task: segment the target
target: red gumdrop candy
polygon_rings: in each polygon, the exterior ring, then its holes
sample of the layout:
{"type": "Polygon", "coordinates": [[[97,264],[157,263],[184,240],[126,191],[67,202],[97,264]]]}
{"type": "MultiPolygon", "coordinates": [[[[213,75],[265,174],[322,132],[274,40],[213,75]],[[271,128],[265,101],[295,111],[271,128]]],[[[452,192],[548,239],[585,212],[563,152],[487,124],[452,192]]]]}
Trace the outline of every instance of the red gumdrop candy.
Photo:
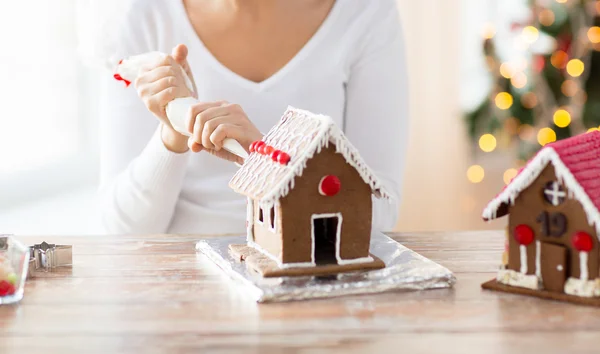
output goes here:
{"type": "Polygon", "coordinates": [[[334,196],[340,191],[341,187],[341,183],[338,177],[334,175],[327,175],[321,179],[319,186],[319,194],[326,196],[334,196]]]}
{"type": "Polygon", "coordinates": [[[275,162],[279,161],[278,160],[278,157],[281,152],[280,150],[274,150],[271,154],[271,159],[275,162]]]}
{"type": "Polygon", "coordinates": [[[572,239],[572,243],[573,245],[578,251],[583,252],[588,252],[592,250],[593,248],[593,242],[592,237],[588,234],[584,232],[578,232],[573,235],[572,239]]]}
{"type": "Polygon", "coordinates": [[[258,141],[255,146],[255,151],[261,154],[262,154],[262,150],[261,152],[262,147],[266,145],[265,142],[261,141],[258,141]]]}
{"type": "Polygon", "coordinates": [[[263,153],[266,155],[271,155],[272,153],[275,149],[271,146],[268,146],[268,145],[263,148],[263,153]]]}
{"type": "Polygon", "coordinates": [[[14,294],[15,289],[13,285],[9,282],[5,280],[1,280],[3,281],[0,281],[0,296],[3,296],[10,295],[14,294]]]}
{"type": "Polygon", "coordinates": [[[255,152],[255,148],[256,148],[257,141],[254,141],[254,143],[253,141],[249,147],[249,151],[251,152],[255,152]]]}
{"type": "Polygon", "coordinates": [[[291,158],[290,157],[287,153],[283,152],[280,152],[278,155],[278,162],[285,165],[286,164],[290,161],[291,158]]]}
{"type": "Polygon", "coordinates": [[[522,245],[526,246],[532,243],[534,239],[534,234],[533,230],[528,226],[523,224],[519,224],[521,225],[516,226],[514,232],[514,236],[517,242],[522,245]]]}

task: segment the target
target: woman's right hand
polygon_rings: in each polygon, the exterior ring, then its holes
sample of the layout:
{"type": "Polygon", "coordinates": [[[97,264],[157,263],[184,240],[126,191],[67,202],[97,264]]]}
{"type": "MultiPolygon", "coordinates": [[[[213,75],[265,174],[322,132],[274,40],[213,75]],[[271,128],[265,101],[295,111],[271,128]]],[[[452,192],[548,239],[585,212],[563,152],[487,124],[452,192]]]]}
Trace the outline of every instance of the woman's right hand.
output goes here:
{"type": "Polygon", "coordinates": [[[187,61],[187,55],[188,53],[186,45],[179,45],[173,49],[172,54],[154,63],[149,64],[143,68],[134,83],[139,96],[142,100],[149,111],[157,117],[163,125],[162,134],[162,141],[169,150],[180,153],[184,152],[188,150],[187,137],[175,131],[166,115],[166,108],[167,104],[177,98],[192,97],[196,97],[196,89],[192,74],[187,61]],[[192,82],[194,89],[193,93],[187,86],[183,71],[183,69],[192,82]]]}

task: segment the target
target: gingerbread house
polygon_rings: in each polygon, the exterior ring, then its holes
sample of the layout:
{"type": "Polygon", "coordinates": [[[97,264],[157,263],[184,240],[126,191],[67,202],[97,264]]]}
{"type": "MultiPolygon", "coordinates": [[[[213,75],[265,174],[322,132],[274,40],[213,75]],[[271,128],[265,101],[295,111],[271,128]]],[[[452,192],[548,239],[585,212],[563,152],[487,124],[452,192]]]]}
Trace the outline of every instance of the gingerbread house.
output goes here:
{"type": "Polygon", "coordinates": [[[600,197],[600,132],[595,131],[556,142],[545,146],[487,206],[483,212],[483,218],[489,221],[509,214],[506,248],[502,266],[495,280],[484,284],[484,288],[514,292],[562,300],[600,304],[600,284],[599,273],[600,197]]]}
{"type": "Polygon", "coordinates": [[[329,117],[289,107],[279,122],[261,141],[254,142],[250,147],[250,155],[229,183],[231,188],[247,197],[247,244],[243,247],[234,245],[229,247],[264,276],[327,274],[360,269],[381,268],[385,265],[369,253],[371,231],[372,197],[389,198],[383,186],[342,132],[329,117]]]}

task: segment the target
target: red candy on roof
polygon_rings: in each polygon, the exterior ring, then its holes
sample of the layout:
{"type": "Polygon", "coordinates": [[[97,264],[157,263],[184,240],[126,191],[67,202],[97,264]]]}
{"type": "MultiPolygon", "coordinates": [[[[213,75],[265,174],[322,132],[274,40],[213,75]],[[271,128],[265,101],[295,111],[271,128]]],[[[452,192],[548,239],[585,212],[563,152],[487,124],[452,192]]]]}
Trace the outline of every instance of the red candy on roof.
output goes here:
{"type": "Polygon", "coordinates": [[[286,153],[280,150],[278,150],[271,146],[266,144],[264,141],[256,141],[250,144],[249,150],[251,153],[253,152],[270,157],[272,161],[280,163],[286,165],[290,160],[290,156],[286,153]]]}

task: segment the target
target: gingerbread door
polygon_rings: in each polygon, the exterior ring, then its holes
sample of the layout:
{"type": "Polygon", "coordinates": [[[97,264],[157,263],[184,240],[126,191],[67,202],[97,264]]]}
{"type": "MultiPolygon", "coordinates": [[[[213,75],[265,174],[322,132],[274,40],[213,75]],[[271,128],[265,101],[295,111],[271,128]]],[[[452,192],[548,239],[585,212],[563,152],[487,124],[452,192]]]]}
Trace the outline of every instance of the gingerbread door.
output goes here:
{"type": "Polygon", "coordinates": [[[564,286],[567,276],[567,249],[563,246],[549,243],[541,242],[541,260],[540,258],[541,266],[541,274],[543,281],[544,289],[554,292],[564,292],[564,286]]]}

